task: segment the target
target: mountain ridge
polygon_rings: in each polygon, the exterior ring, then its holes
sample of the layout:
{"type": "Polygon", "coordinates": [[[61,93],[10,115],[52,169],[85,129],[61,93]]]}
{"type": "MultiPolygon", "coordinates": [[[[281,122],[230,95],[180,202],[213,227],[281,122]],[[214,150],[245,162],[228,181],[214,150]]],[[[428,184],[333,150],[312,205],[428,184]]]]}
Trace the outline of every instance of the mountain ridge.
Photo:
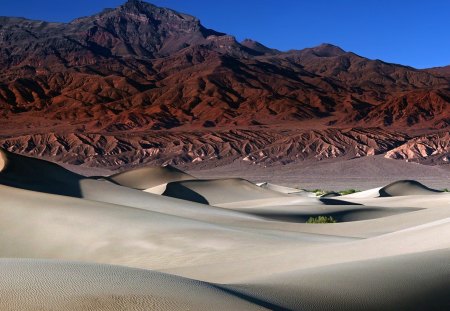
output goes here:
{"type": "MultiPolygon", "coordinates": [[[[83,133],[104,136],[145,135],[173,129],[188,134],[200,130],[218,130],[233,127],[246,127],[276,138],[278,129],[283,126],[289,131],[342,128],[381,128],[388,135],[415,137],[410,133],[427,131],[429,133],[446,131],[450,125],[450,76],[445,74],[446,68],[421,70],[406,66],[368,59],[330,44],[323,44],[316,47],[283,52],[272,49],[250,39],[239,42],[232,36],[205,28],[195,17],[139,1],[129,1],[115,9],[108,9],[94,15],[76,19],[68,23],[52,23],[13,18],[0,18],[0,113],[3,124],[0,135],[6,139],[49,132],[58,134],[83,133]]],[[[345,147],[350,155],[359,146],[356,142],[345,147]]],[[[32,152],[32,148],[16,148],[23,153],[32,152]]],[[[437,163],[415,156],[425,163],[437,163]]],[[[450,152],[442,148],[437,152],[450,152]]]]}

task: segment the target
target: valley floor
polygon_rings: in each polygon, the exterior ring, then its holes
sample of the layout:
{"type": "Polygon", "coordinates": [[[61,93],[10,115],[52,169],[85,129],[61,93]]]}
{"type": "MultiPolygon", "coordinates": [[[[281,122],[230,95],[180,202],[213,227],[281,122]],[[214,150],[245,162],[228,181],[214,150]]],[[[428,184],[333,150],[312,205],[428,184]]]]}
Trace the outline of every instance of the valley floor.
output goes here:
{"type": "Polygon", "coordinates": [[[386,159],[381,155],[349,159],[333,159],[321,161],[305,161],[284,165],[269,166],[253,165],[242,161],[223,166],[200,169],[191,166],[187,171],[200,178],[244,178],[256,182],[263,182],[268,181],[272,183],[303,189],[320,189],[336,191],[350,189],[364,190],[388,184],[397,180],[410,179],[417,180],[431,187],[438,189],[450,188],[450,165],[442,165],[430,166],[398,160],[386,159]]]}

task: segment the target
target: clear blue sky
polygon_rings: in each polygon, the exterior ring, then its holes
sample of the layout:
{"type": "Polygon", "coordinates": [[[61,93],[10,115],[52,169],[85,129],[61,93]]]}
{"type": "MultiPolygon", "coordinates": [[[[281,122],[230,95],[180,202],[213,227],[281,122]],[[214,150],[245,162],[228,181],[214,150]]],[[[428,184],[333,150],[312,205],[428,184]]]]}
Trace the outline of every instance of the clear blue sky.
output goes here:
{"type": "MultiPolygon", "coordinates": [[[[282,50],[297,49],[314,46],[323,43],[331,43],[366,57],[404,64],[419,68],[450,65],[450,0],[276,0],[150,0],[153,4],[174,9],[198,17],[206,27],[234,35],[239,39],[252,38],[268,46],[282,50]]],[[[69,21],[77,17],[88,15],[101,11],[104,7],[116,7],[126,0],[0,0],[0,16],[20,16],[35,19],[54,21],[69,21]]]]}

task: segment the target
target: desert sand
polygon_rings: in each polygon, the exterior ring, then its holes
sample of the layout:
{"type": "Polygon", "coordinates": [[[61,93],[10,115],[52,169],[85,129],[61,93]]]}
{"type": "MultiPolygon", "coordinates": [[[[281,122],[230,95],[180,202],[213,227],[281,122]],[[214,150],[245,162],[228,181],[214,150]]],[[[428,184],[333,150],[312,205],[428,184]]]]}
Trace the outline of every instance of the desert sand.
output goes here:
{"type": "Polygon", "coordinates": [[[109,176],[89,177],[73,173],[53,163],[21,156],[0,149],[0,272],[0,310],[437,310],[450,309],[450,194],[432,189],[414,180],[402,180],[365,191],[337,197],[315,197],[310,193],[271,184],[257,185],[243,179],[200,179],[171,167],[146,167],[109,176]],[[331,216],[338,222],[317,224],[306,223],[309,217],[331,216]]]}

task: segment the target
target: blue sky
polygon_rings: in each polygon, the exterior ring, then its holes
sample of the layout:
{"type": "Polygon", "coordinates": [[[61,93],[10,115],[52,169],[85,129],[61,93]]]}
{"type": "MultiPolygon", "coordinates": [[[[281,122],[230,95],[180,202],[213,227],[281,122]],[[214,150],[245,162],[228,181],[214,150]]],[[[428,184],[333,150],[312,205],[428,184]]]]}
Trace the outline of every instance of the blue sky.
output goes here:
{"type": "MultiPolygon", "coordinates": [[[[450,1],[446,0],[318,0],[308,1],[302,0],[150,0],[153,4],[174,9],[198,17],[206,27],[234,35],[239,39],[252,38],[268,46],[282,50],[297,49],[314,46],[324,43],[331,43],[366,57],[423,68],[438,66],[450,65],[450,1]]],[[[74,1],[56,0],[0,0],[0,16],[20,16],[35,19],[54,21],[69,21],[77,17],[94,14],[107,7],[116,7],[126,0],[78,0],[74,1]]]]}

